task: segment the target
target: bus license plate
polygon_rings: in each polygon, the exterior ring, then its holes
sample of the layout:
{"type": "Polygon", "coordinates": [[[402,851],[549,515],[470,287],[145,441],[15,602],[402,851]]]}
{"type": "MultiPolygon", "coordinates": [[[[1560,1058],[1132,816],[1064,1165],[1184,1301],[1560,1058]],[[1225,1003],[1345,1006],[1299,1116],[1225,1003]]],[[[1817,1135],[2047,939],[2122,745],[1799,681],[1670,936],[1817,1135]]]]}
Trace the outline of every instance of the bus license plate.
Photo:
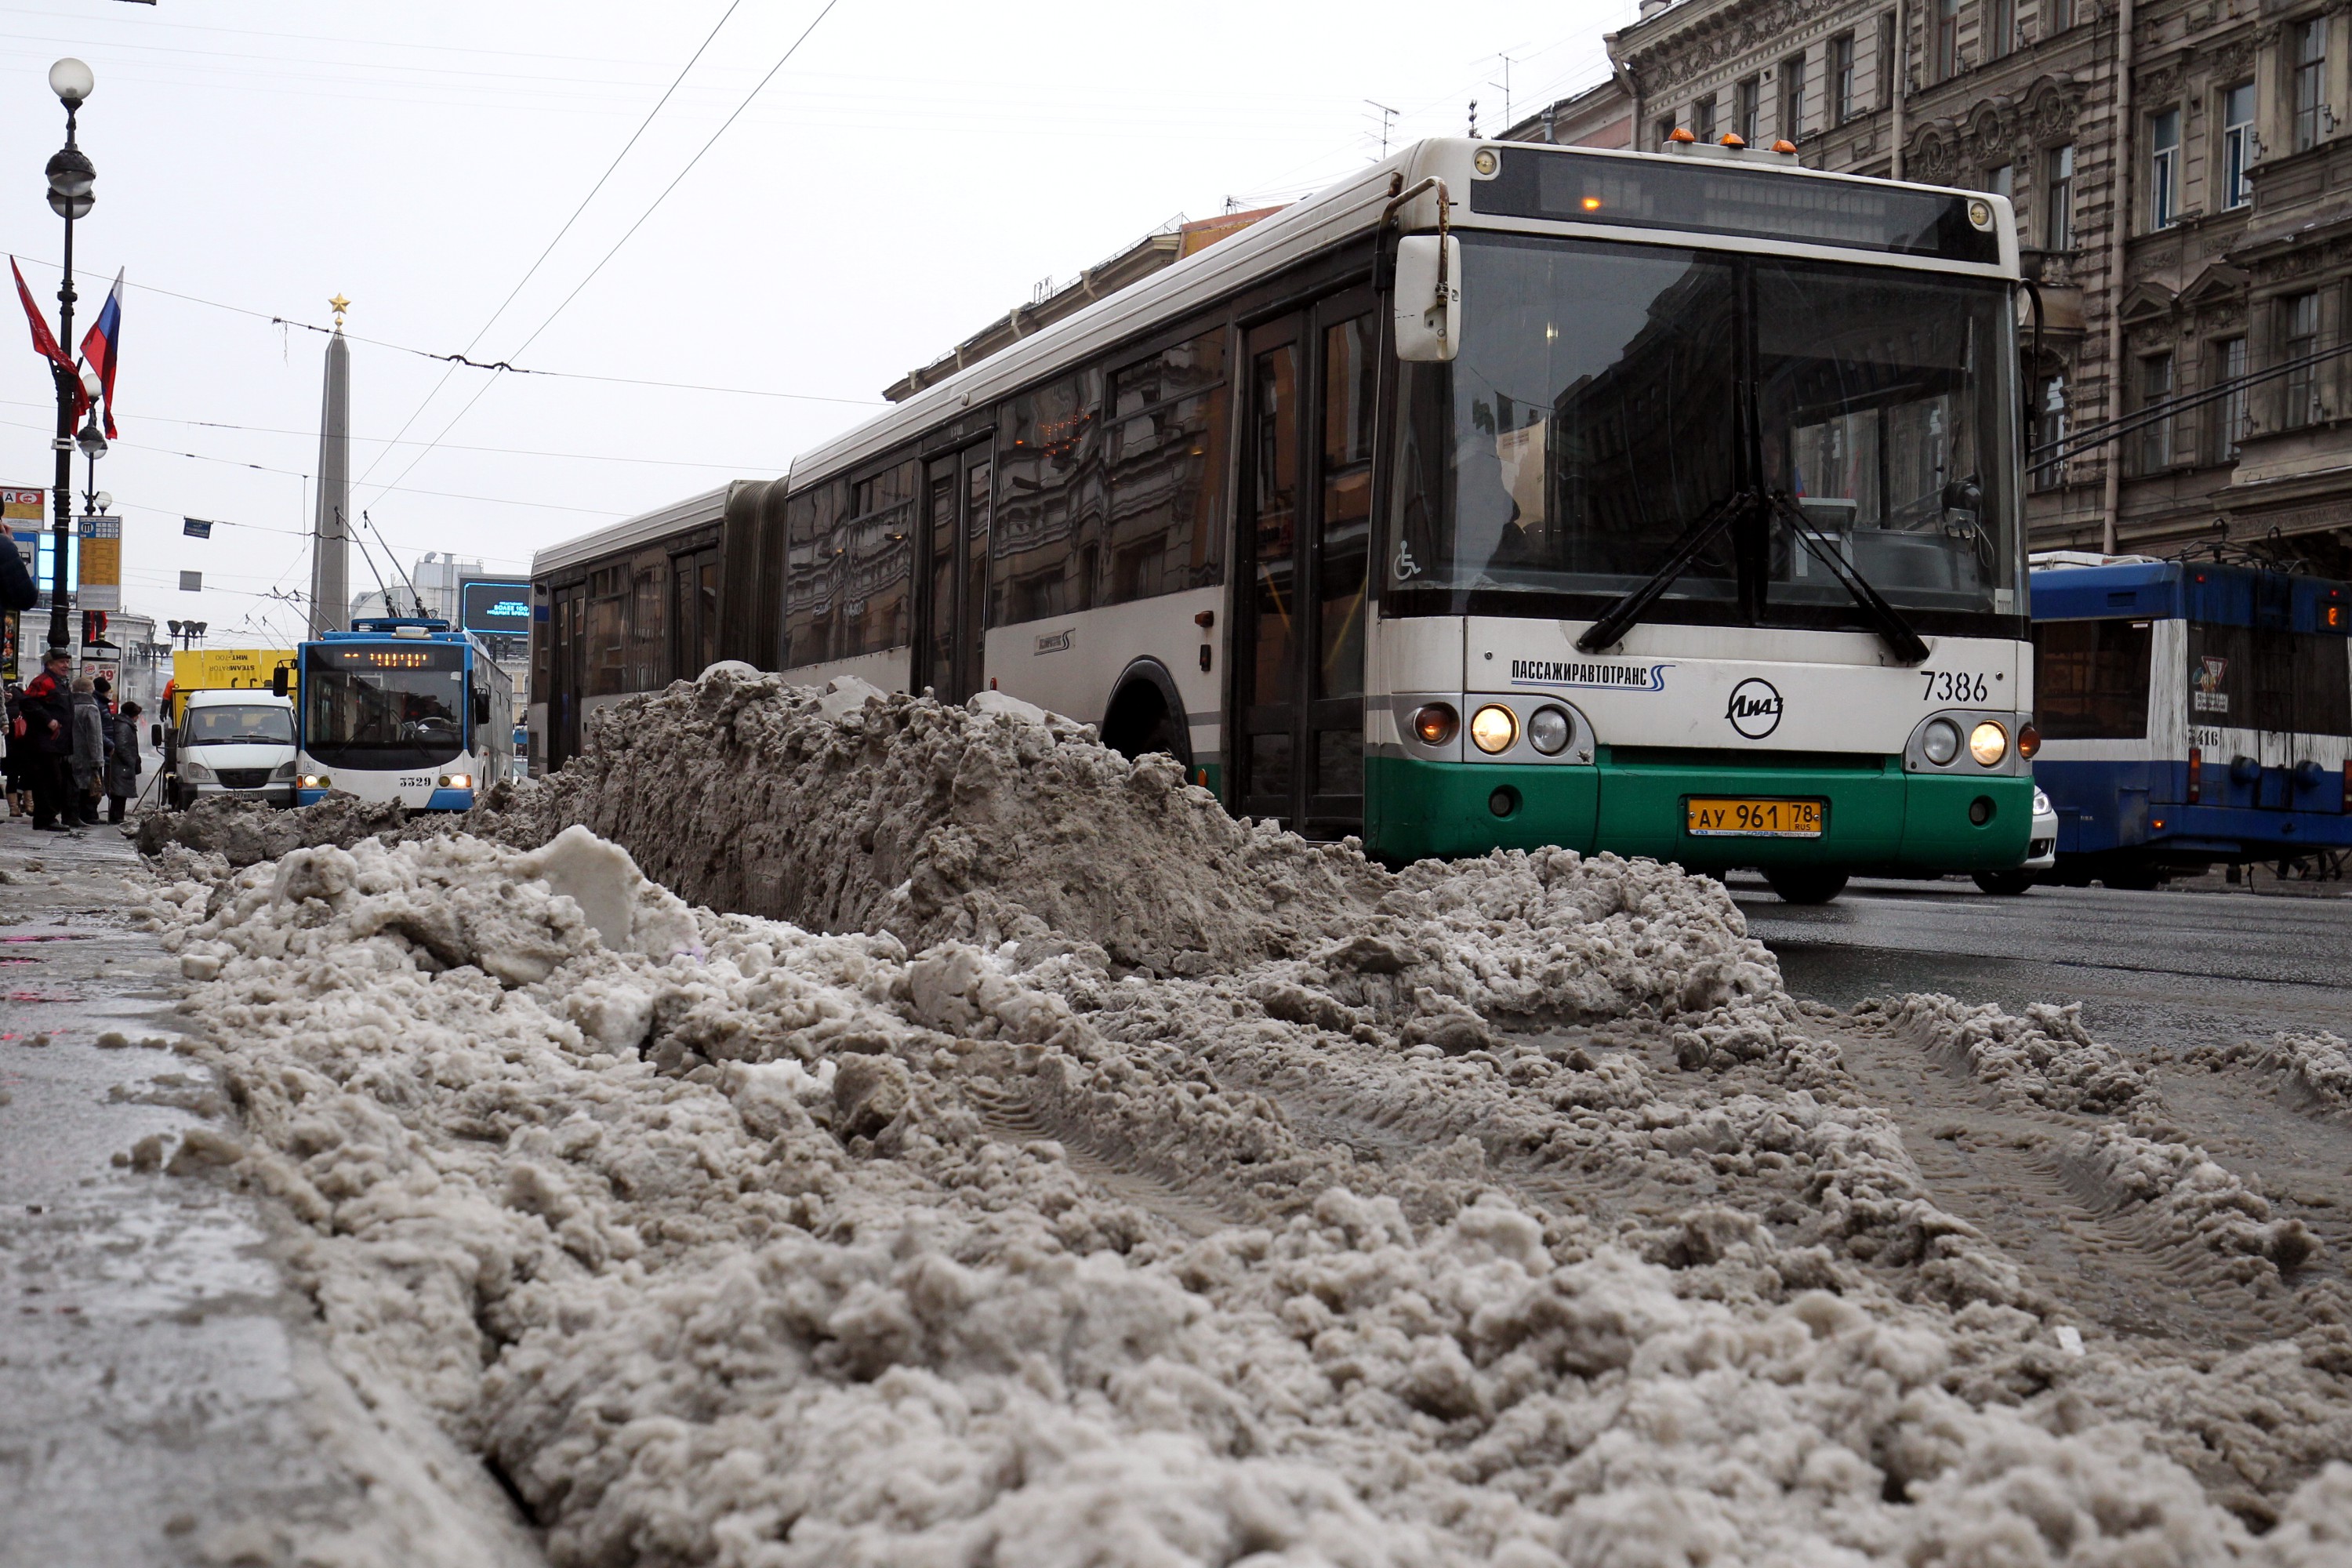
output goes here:
{"type": "Polygon", "coordinates": [[[1759,837],[1790,838],[1817,838],[1822,835],[1823,801],[1816,799],[1786,799],[1696,797],[1686,800],[1686,832],[1698,837],[1759,837]]]}

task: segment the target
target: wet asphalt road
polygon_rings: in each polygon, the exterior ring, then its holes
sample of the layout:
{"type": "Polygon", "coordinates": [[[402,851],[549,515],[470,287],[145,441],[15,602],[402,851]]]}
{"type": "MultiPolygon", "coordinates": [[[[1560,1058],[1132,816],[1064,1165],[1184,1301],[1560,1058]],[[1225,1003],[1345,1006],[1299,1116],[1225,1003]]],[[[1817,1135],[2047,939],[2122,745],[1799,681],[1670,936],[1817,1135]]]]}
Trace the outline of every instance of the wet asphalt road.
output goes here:
{"type": "Polygon", "coordinates": [[[1757,935],[1775,952],[1793,994],[1842,1007],[1877,995],[1932,990],[2014,1011],[2031,1002],[2081,1002],[2093,1033],[2116,1045],[2140,1048],[2265,1037],[2284,1028],[2352,1036],[2352,899],[2172,890],[2140,892],[2043,887],[2019,898],[1988,897],[1967,882],[1856,881],[1831,905],[1784,905],[1757,879],[1734,876],[1729,886],[1757,935]]]}

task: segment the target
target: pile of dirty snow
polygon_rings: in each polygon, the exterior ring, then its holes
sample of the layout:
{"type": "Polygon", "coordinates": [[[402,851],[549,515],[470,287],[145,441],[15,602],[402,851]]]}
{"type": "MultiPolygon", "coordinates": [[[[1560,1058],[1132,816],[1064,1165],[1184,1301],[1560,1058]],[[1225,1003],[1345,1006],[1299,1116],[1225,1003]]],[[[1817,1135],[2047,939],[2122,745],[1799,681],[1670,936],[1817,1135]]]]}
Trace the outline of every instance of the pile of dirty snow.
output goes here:
{"type": "MultiPolygon", "coordinates": [[[[2169,1361],[2071,1323],[1997,1246],[1933,1200],[1891,1117],[1870,1104],[1718,884],[1652,863],[1552,852],[1390,870],[1229,818],[1161,763],[1121,760],[1081,729],[1006,704],[809,692],[725,670],[598,716],[597,752],[541,784],[495,793],[462,832],[301,847],[245,868],[175,852],[144,909],[178,952],[203,1052],[242,1110],[242,1136],[206,1128],[166,1163],[213,1167],[279,1195],[309,1230],[294,1258],[345,1370],[387,1400],[419,1402],[512,1488],[562,1563],[1162,1564],[2323,1563],[2340,1549],[2352,1441],[2352,1368],[2288,1346],[2169,1361]]],[[[2151,1104],[2063,1014],[2006,1021],[1920,1000],[1902,1016],[1924,1046],[2032,1107],[2151,1104]]],[[[2291,1268],[2233,1194],[2154,1148],[2150,1127],[2102,1168],[2179,1223],[2182,1247],[2291,1268]]]]}
{"type": "Polygon", "coordinates": [[[348,846],[362,838],[400,829],[407,815],[397,802],[366,802],[343,791],[333,791],[311,805],[287,809],[253,799],[225,795],[203,796],[184,812],[153,807],[138,817],[135,841],[142,856],[158,857],[171,845],[194,853],[221,855],[232,868],[274,859],[295,848],[328,844],[348,846]]]}

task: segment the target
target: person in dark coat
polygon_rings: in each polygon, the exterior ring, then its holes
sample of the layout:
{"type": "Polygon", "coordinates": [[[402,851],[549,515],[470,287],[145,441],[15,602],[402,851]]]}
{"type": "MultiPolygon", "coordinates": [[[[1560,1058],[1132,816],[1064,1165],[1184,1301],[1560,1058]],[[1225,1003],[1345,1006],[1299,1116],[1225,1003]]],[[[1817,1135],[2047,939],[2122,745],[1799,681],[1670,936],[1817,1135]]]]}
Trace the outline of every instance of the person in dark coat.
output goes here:
{"type": "Polygon", "coordinates": [[[23,731],[23,689],[16,682],[11,681],[5,685],[5,759],[6,790],[10,817],[32,814],[30,770],[31,742],[23,731]]]}
{"type": "Polygon", "coordinates": [[[68,798],[68,821],[77,826],[94,825],[99,821],[97,802],[104,787],[106,714],[95,693],[93,679],[86,676],[75,679],[71,688],[73,740],[70,756],[71,789],[68,798]]]}
{"type": "Polygon", "coordinates": [[[26,688],[23,708],[31,752],[35,830],[71,830],[77,816],[69,803],[73,740],[70,656],[64,648],[52,648],[44,656],[43,669],[26,688]]]}
{"type": "Polygon", "coordinates": [[[138,723],[142,711],[138,702],[125,702],[119,712],[108,720],[108,752],[106,765],[106,790],[110,802],[108,822],[117,824],[123,821],[128,802],[138,795],[142,766],[138,723]]]}

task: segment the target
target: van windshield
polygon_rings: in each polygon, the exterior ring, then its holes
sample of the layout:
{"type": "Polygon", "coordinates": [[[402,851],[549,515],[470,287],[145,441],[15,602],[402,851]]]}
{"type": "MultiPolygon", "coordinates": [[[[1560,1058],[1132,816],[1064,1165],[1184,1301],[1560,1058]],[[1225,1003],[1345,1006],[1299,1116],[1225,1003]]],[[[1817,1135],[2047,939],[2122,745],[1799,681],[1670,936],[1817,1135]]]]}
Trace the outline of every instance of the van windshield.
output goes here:
{"type": "Polygon", "coordinates": [[[186,713],[184,743],[189,745],[267,743],[290,746],[295,742],[290,710],[270,703],[192,707],[186,713]]]}

